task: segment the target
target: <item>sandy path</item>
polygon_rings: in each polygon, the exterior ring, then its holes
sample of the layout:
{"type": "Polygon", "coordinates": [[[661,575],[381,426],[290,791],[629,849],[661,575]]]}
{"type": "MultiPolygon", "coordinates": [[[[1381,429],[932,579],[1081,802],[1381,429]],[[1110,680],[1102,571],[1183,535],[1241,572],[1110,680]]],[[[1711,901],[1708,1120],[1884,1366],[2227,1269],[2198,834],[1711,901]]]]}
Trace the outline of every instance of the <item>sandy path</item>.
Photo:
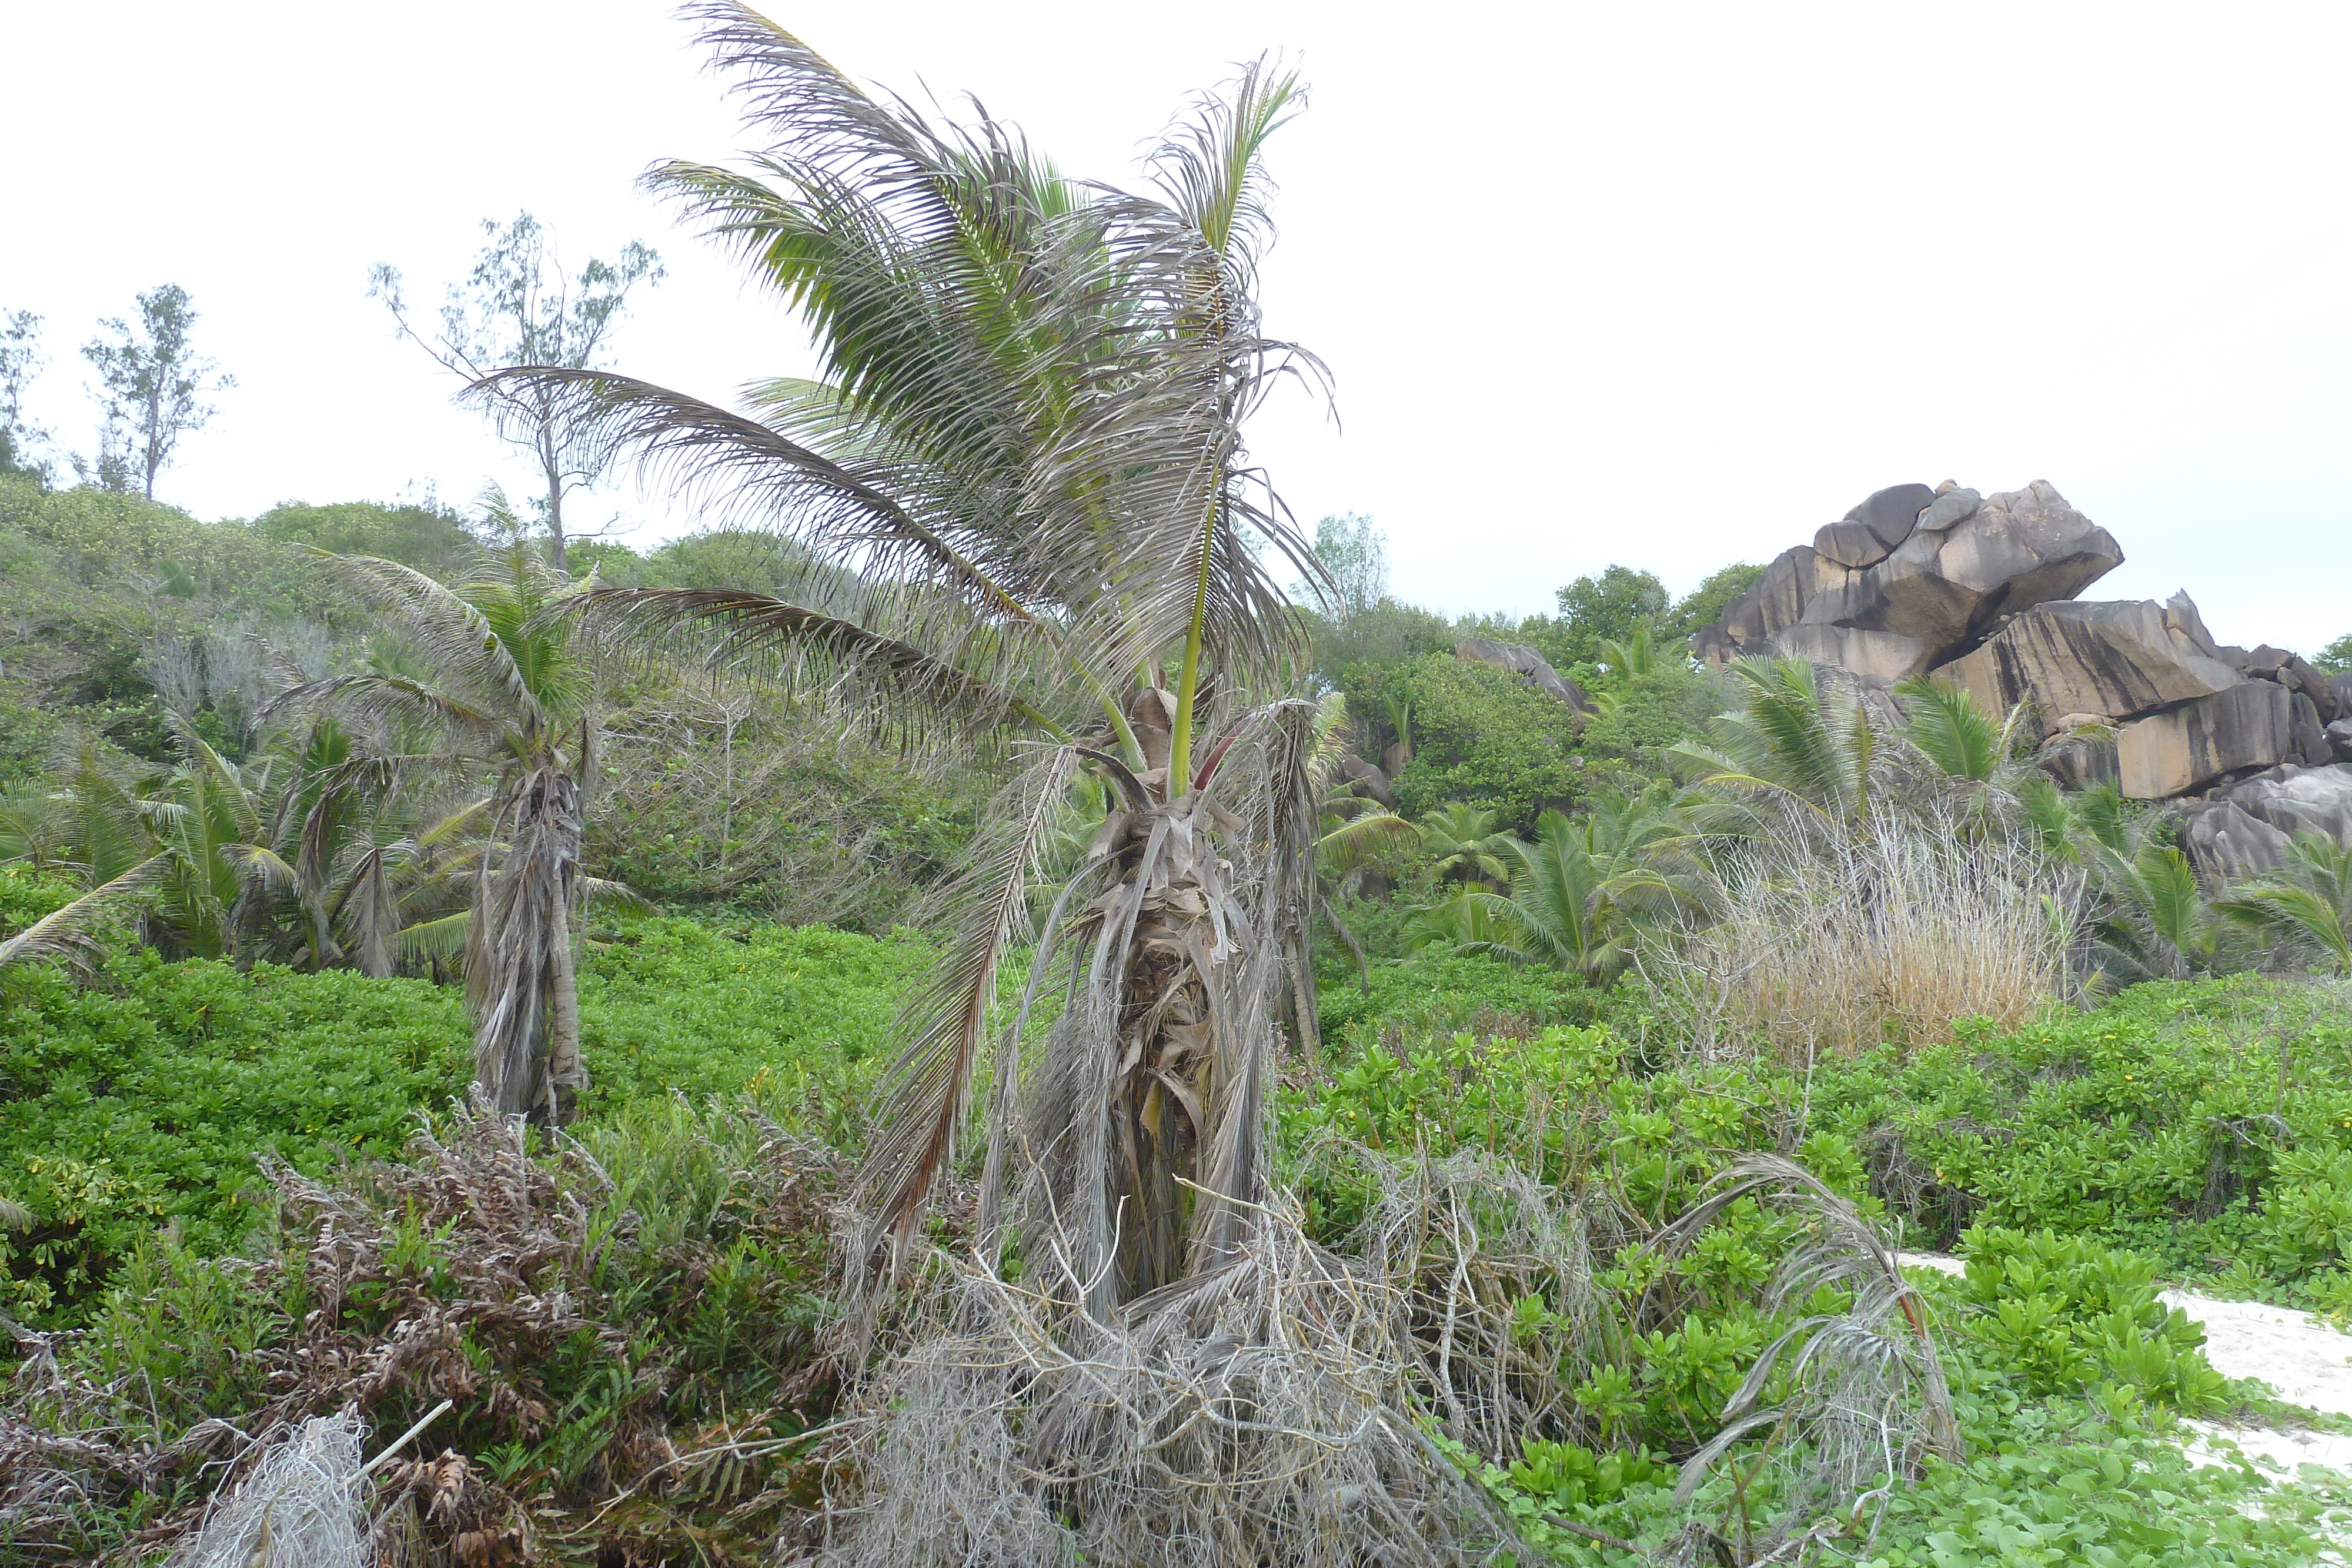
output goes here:
{"type": "MultiPolygon", "coordinates": [[[[2222,1301],[2179,1291],[2165,1291],[2159,1300],[2183,1312],[2205,1330],[2207,1357],[2218,1371],[2231,1378],[2256,1378],[2271,1385],[2286,1403],[2352,1416],[2352,1337],[2303,1312],[2254,1302],[2222,1301]]],[[[2207,1422],[2189,1422],[2204,1437],[2186,1449],[2192,1461],[2229,1463],[2220,1446],[2233,1444],[2250,1458],[2271,1459],[2289,1469],[2306,1462],[2352,1473],[2352,1434],[2225,1427],[2207,1422]]],[[[1938,1254],[1899,1253],[1900,1263],[1958,1276],[1965,1270],[1960,1260],[1938,1254]]]]}

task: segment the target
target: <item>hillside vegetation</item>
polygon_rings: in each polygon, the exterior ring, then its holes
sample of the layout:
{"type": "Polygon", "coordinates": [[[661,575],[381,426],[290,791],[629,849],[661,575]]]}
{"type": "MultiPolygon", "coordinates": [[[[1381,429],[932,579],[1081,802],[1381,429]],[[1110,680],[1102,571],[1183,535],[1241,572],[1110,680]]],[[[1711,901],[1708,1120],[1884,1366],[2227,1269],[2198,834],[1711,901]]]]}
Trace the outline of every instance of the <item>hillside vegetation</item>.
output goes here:
{"type": "Polygon", "coordinates": [[[1126,195],[1066,180],[1007,127],[870,95],[748,10],[708,5],[706,44],[751,83],[751,172],[663,163],[648,178],[719,234],[816,345],[816,372],[724,407],[569,357],[481,373],[465,394],[549,456],[552,499],[626,460],[680,486],[713,527],[646,549],[555,532],[504,505],[302,501],[209,522],[130,491],[124,461],[71,488],[0,452],[0,1297],[13,1364],[0,1403],[0,1553],[7,1562],[395,1568],[984,1565],[2284,1564],[2332,1560],[2352,1530],[2352,1479],[2189,1461],[2219,1424],[2344,1426],[2217,1372],[2171,1285],[2352,1321],[2352,843],[2312,831],[2243,876],[2184,853],[2183,812],[2051,762],[2075,743],[1931,676],[1874,682],[1794,656],[1692,657],[1764,570],[1730,562],[1685,595],[1624,564],[1559,587],[1550,614],[1441,616],[1392,592],[1381,534],[1357,516],[1298,530],[1248,462],[1246,416],[1276,382],[1321,369],[1261,324],[1255,281],[1273,233],[1264,147],[1305,99],[1272,60],[1186,107],[1126,195]],[[1953,1254],[1959,1274],[1905,1267],[1898,1251],[1953,1254]]]}

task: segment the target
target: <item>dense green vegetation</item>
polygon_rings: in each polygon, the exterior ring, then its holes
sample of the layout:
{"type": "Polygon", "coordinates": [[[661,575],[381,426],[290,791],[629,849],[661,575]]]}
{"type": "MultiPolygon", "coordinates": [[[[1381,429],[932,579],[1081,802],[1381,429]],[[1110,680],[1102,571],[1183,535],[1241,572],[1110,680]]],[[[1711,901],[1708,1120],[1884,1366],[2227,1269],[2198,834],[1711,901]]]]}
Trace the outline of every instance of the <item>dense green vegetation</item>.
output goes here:
{"type": "MultiPolygon", "coordinates": [[[[2352,1529],[2352,1481],[2186,1462],[2200,1420],[2342,1424],[2220,1375],[2165,1284],[2352,1315],[2352,847],[2311,838],[2251,883],[2200,882],[2169,814],[2036,772],[2019,722],[1932,680],[1874,695],[1795,659],[1700,669],[1683,650],[1760,570],[1732,562],[1685,594],[1623,563],[1559,588],[1552,614],[1444,616],[1397,598],[1371,519],[1328,517],[1307,541],[1260,487],[1242,433],[1258,396],[1307,361],[1260,331],[1254,285],[1272,228],[1262,150],[1304,99],[1265,61],[1175,122],[1129,199],[1067,181],[1003,125],[950,126],[866,92],[750,12],[708,6],[709,44],[754,81],[755,174],[666,163],[652,179],[722,233],[816,345],[815,378],[761,386],[744,413],[601,371],[604,332],[659,261],[638,245],[543,293],[544,235],[529,214],[500,229],[430,340],[382,267],[374,292],[543,471],[536,506],[299,501],[209,524],[152,499],[213,382],[173,287],[88,351],[108,391],[97,484],[60,489],[17,427],[0,428],[0,1319],[18,1354],[0,1411],[0,1542],[10,1561],[161,1562],[313,1421],[357,1419],[382,1467],[332,1498],[368,1505],[383,1564],[1156,1562],[1189,1542],[1238,1563],[1393,1561],[1913,1564],[2308,1563],[2352,1529]],[[765,532],[707,532],[644,550],[565,534],[564,497],[634,455],[765,532]],[[1959,1276],[1900,1264],[1895,1248],[1957,1253],[1959,1276]]],[[[248,1568],[299,1511],[293,1480],[263,1500],[248,1568]]],[[[8,318],[11,389],[33,363],[24,313],[8,318]]]]}

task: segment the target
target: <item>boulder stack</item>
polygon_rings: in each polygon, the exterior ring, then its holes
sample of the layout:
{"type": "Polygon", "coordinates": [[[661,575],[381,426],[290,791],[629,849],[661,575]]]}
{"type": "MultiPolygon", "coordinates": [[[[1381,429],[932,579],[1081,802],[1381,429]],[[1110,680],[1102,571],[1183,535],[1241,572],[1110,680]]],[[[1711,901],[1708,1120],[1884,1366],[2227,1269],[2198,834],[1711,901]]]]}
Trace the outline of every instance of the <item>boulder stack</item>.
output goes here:
{"type": "Polygon", "coordinates": [[[2115,781],[2127,796],[2150,801],[2189,800],[2182,841],[2204,871],[2234,879],[2278,865],[2295,834],[2318,831],[2352,846],[2352,675],[2327,676],[2286,650],[2217,645],[2185,591],[2166,601],[2080,601],[2075,596],[2123,560],[2120,546],[2044,481],[1987,497],[1948,482],[1934,489],[1914,483],[1884,488],[1771,562],[1763,577],[1690,643],[1694,655],[1715,664],[1747,655],[1799,656],[1878,687],[1926,674],[1956,683],[1994,714],[2022,704],[2042,739],[2035,760],[2068,789],[2115,781]]]}

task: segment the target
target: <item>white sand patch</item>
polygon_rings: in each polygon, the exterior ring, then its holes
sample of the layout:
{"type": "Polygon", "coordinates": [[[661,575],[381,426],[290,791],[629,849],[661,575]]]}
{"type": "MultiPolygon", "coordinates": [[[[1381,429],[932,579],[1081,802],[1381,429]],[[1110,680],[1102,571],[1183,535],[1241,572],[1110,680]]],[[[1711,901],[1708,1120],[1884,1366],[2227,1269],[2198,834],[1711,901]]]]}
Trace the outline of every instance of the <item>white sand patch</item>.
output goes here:
{"type": "MultiPolygon", "coordinates": [[[[2307,1312],[2251,1301],[2223,1301],[2180,1291],[2165,1291],[2159,1300],[2182,1312],[2205,1330],[2207,1359],[2226,1377],[2258,1379],[2273,1387],[2285,1403],[2352,1416],[2352,1338],[2307,1312]]],[[[2189,1422],[2199,1437],[2184,1447],[2192,1463],[2233,1463],[2224,1449],[2231,1444],[2251,1459],[2273,1461],[2291,1477],[2305,1463],[2352,1473],[2352,1435],[2311,1431],[2284,1432],[2263,1427],[2231,1428],[2203,1422],[2189,1422]]],[[[1966,1270],[1960,1260],[1935,1254],[1900,1253],[1901,1265],[1960,1276],[1966,1270]]]]}
{"type": "Polygon", "coordinates": [[[2338,1414],[2352,1415],[2352,1339],[2307,1312],[2257,1302],[2220,1301],[2179,1291],[2166,1291],[2159,1298],[2166,1305],[2181,1310],[2206,1331],[2206,1355],[2217,1370],[2232,1378],[2257,1378],[2273,1386],[2286,1402],[2338,1414]]]}

